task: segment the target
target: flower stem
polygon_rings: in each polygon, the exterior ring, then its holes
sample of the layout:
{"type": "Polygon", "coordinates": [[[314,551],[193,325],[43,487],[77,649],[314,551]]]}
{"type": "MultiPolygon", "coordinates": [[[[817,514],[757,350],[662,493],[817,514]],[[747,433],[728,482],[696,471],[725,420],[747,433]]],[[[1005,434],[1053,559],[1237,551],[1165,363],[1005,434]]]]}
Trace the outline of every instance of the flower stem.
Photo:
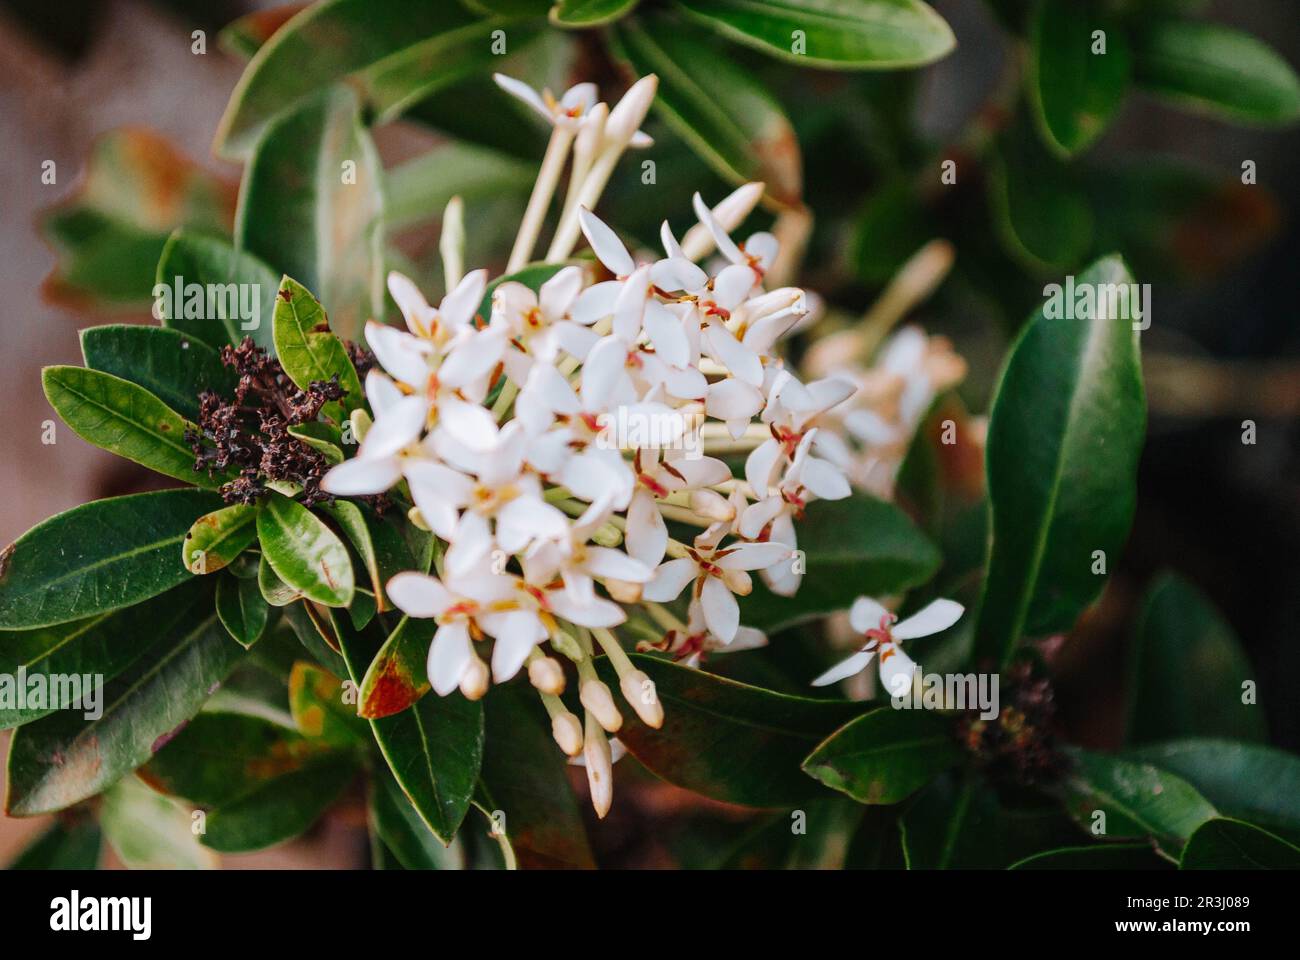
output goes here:
{"type": "Polygon", "coordinates": [[[507,265],[507,274],[516,272],[529,262],[574,137],[573,131],[557,124],[553,129],[541,166],[507,265]]]}

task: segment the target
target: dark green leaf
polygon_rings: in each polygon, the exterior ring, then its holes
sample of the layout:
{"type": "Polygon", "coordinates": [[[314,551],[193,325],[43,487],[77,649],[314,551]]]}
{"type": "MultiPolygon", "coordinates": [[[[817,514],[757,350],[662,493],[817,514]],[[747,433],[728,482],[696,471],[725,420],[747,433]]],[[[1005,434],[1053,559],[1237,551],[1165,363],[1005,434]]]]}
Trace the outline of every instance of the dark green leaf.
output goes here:
{"type": "Polygon", "coordinates": [[[218,347],[225,344],[238,345],[246,335],[252,338],[256,345],[274,354],[271,323],[280,275],[251,253],[236,249],[227,239],[181,228],[168,239],[156,267],[155,290],[159,284],[172,290],[170,298],[156,298],[162,324],[218,347]],[[194,283],[202,287],[202,299],[188,295],[194,283]]]}
{"type": "Polygon", "coordinates": [[[380,770],[372,777],[369,810],[371,828],[404,869],[413,870],[455,870],[464,868],[464,852],[459,838],[453,840],[450,846],[446,846],[429,830],[395,780],[386,771],[380,770]]]}
{"type": "MultiPolygon", "coordinates": [[[[986,466],[991,504],[991,549],[977,629],[977,653],[1005,665],[1021,637],[1069,629],[1083,608],[1099,595],[1106,577],[1093,572],[1101,550],[1105,564],[1116,563],[1134,512],[1136,467],[1145,429],[1145,407],[1138,354],[1138,336],[1129,320],[1050,318],[1043,307],[1029,323],[1014,347],[993,400],[987,443],[986,466]]],[[[1096,262],[1077,279],[1078,287],[1098,291],[1133,282],[1120,259],[1113,257],[1096,262]]]]}
{"type": "Polygon", "coordinates": [[[205,391],[214,391],[224,396],[232,396],[237,379],[233,372],[222,364],[218,352],[203,342],[178,330],[134,325],[109,325],[85,329],[81,333],[81,348],[86,366],[137,384],[153,394],[185,418],[197,421],[199,414],[199,394],[205,391]]]}
{"type": "Polygon", "coordinates": [[[947,23],[921,0],[719,0],[680,0],[680,6],[693,18],[731,39],[800,65],[839,69],[891,69],[928,64],[948,54],[957,43],[947,23]],[[795,46],[802,39],[803,47],[795,46]]]}
{"type": "Polygon", "coordinates": [[[814,502],[797,528],[800,548],[805,552],[805,574],[797,594],[790,598],[775,596],[756,581],[753,593],[741,601],[741,623],[773,632],[829,613],[847,609],[856,597],[898,594],[926,582],[938,568],[941,557],[935,547],[896,506],[861,494],[845,500],[814,502]]]}
{"type": "Polygon", "coordinates": [[[1204,596],[1188,582],[1173,574],[1164,574],[1150,588],[1137,629],[1128,695],[1130,706],[1127,740],[1131,743],[1143,743],[1180,737],[1217,736],[1238,740],[1264,741],[1268,738],[1262,708],[1253,701],[1243,702],[1247,683],[1254,687],[1251,667],[1235,635],[1204,596]]]}
{"type": "Polygon", "coordinates": [[[246,648],[253,646],[261,637],[266,628],[269,614],[268,605],[261,595],[256,581],[228,576],[222,576],[218,579],[216,595],[216,609],[222,623],[233,639],[246,648]]]}
{"type": "Polygon", "coordinates": [[[332,530],[302,505],[281,495],[272,493],[260,508],[257,518],[257,532],[263,555],[281,581],[311,600],[331,607],[346,607],[352,600],[355,586],[352,566],[346,548],[332,530]]]}
{"type": "MultiPolygon", "coordinates": [[[[755,807],[783,807],[826,795],[825,788],[802,773],[800,766],[807,754],[833,731],[864,711],[864,704],[782,695],[648,656],[634,655],[632,661],[652,679],[665,714],[661,730],[649,728],[628,710],[618,736],[639,761],[663,779],[714,799],[755,807]]],[[[617,684],[611,666],[602,661],[606,682],[617,684]]]]}
{"type": "Polygon", "coordinates": [[[1237,820],[1221,818],[1208,821],[1194,832],[1184,849],[1180,863],[1180,869],[1245,870],[1274,869],[1293,870],[1300,869],[1300,848],[1273,834],[1250,824],[1237,820]]]}
{"type": "Polygon", "coordinates": [[[857,718],[838,730],[818,746],[803,762],[803,769],[817,780],[863,803],[890,804],[902,801],[960,759],[950,717],[921,710],[905,710],[883,707],[857,718]]]}
{"type": "Polygon", "coordinates": [[[122,608],[155,596],[192,577],[181,563],[181,545],[195,517],[222,504],[216,493],[191,489],[177,489],[93,501],[48,519],[23,535],[0,555],[0,628],[15,629],[57,624],[122,608]]]}
{"type": "Polygon", "coordinates": [[[155,396],[140,386],[109,374],[72,366],[54,366],[43,369],[42,384],[49,403],[75,433],[88,442],[164,475],[200,486],[215,487],[232,478],[230,471],[212,475],[194,470],[195,454],[185,440],[187,422],[155,396]]]}
{"type": "Polygon", "coordinates": [[[286,607],[302,598],[302,594],[279,578],[264,555],[259,555],[259,561],[257,579],[259,591],[268,604],[274,607],[286,607]]]}
{"type": "Polygon", "coordinates": [[[1073,169],[1060,162],[1043,147],[1026,121],[1014,125],[1001,137],[993,161],[989,186],[996,223],[1009,253],[1035,272],[1070,269],[1081,262],[1092,246],[1093,215],[1073,169]]]}
{"type": "Polygon", "coordinates": [[[226,567],[257,540],[257,508],[244,504],[233,504],[206,514],[195,521],[186,535],[182,548],[182,561],[186,568],[196,575],[211,574],[226,567]]]}
{"type": "Polygon", "coordinates": [[[101,833],[97,822],[91,819],[82,819],[68,825],[57,821],[26,847],[6,868],[10,870],[94,870],[98,864],[101,845],[101,833]]]}
{"type": "Polygon", "coordinates": [[[313,381],[328,381],[336,375],[346,394],[341,403],[349,411],[363,405],[364,399],[360,382],[343,343],[329,328],[328,322],[320,304],[303,285],[286,276],[281,282],[274,314],[274,332],[277,354],[287,374],[300,389],[307,390],[313,381]]]}
{"type": "Polygon", "coordinates": [[[549,12],[549,18],[552,23],[558,26],[576,29],[590,28],[612,22],[625,16],[635,8],[639,0],[558,0],[549,12]]]}
{"type": "Polygon", "coordinates": [[[1010,865],[1009,869],[1020,870],[1095,870],[1118,871],[1157,869],[1167,869],[1170,865],[1155,855],[1149,843],[1095,843],[1087,846],[1076,846],[1047,851],[1033,855],[1010,865]]]}

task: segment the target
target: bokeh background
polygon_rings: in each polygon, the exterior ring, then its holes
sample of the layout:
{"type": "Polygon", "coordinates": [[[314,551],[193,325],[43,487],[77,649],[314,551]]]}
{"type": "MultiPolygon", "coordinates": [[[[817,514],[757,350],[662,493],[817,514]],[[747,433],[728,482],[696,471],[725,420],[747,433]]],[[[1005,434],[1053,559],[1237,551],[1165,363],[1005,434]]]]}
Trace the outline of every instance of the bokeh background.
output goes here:
{"type": "MultiPolygon", "coordinates": [[[[1295,751],[1300,744],[1300,430],[1300,131],[1251,130],[1173,110],[1135,93],[1094,153],[1100,160],[1179,155],[1233,178],[1252,159],[1266,199],[1217,210],[1175,238],[1188,267],[1185,281],[1155,284],[1154,323],[1142,339],[1152,417],[1140,472],[1138,512],[1129,544],[1101,603],[1052,663],[1064,718],[1074,742],[1104,748],[1118,742],[1123,724],[1123,664],[1139,598],[1157,570],[1176,569],[1212,598],[1238,633],[1252,661],[1274,743],[1295,751]],[[1218,256],[1238,238],[1243,220],[1257,236],[1244,257],[1218,256]],[[1257,423],[1256,444],[1242,444],[1243,420],[1257,423]]],[[[210,157],[211,136],[243,64],[216,49],[216,31],[235,17],[268,4],[230,0],[2,0],[0,9],[0,139],[7,174],[0,211],[0,313],[6,410],[0,421],[0,543],[7,543],[44,518],[87,500],[140,488],[149,482],[141,471],[85,444],[65,429],[53,447],[40,442],[44,421],[53,418],[39,387],[43,365],[79,362],[78,328],[133,318],[51,299],[45,280],[56,260],[36,228],[39,213],[69,195],[97,135],[124,126],[148,128],[164,136],[210,171],[237,183],[238,170],[210,157]],[[207,54],[190,52],[195,29],[208,31],[207,54]],[[42,163],[56,163],[57,183],[42,184],[42,163]]],[[[924,71],[911,119],[924,135],[942,143],[968,128],[994,91],[1011,49],[983,0],[932,0],[959,37],[956,53],[924,71]]],[[[643,865],[689,861],[689,851],[667,854],[672,818],[700,800],[620,769],[620,778],[645,780],[637,790],[620,788],[612,819],[591,834],[601,860],[643,865]]],[[[916,319],[953,338],[974,369],[964,396],[973,409],[982,411],[1005,344],[1001,320],[985,299],[956,285],[917,312],[916,319]]],[[[263,854],[226,858],[229,866],[358,866],[364,863],[363,813],[344,809],[300,840],[263,854]]],[[[1219,0],[1205,4],[1205,16],[1261,36],[1294,66],[1300,64],[1300,7],[1289,0],[1219,0]]],[[[841,205],[845,168],[855,169],[854,144],[839,158],[805,153],[810,207],[841,205]]],[[[432,134],[399,122],[375,134],[386,162],[404,158],[433,142],[432,134]]],[[[44,823],[0,818],[0,862],[7,861],[44,823]]],[[[831,281],[842,306],[864,308],[879,287],[860,279],[831,281]]],[[[857,204],[877,187],[865,158],[848,199],[857,204]]],[[[958,243],[956,258],[979,259],[985,251],[958,243]]],[[[711,811],[723,822],[740,815],[720,808],[711,811]]]]}

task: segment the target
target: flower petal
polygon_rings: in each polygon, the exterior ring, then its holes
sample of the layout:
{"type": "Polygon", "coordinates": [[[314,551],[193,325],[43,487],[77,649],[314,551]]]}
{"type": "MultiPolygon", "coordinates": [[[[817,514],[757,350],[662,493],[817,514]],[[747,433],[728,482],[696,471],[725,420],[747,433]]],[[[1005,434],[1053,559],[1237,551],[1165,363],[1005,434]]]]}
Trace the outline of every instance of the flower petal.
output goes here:
{"type": "Polygon", "coordinates": [[[950,599],[936,599],[916,613],[894,626],[891,632],[894,638],[900,640],[919,638],[943,631],[955,624],[964,612],[964,606],[950,599]]]}
{"type": "Polygon", "coordinates": [[[428,676],[435,692],[442,696],[448,695],[458,687],[466,669],[474,657],[467,626],[463,621],[439,626],[431,644],[426,667],[428,676]]]}
{"type": "Polygon", "coordinates": [[[582,231],[599,260],[617,277],[626,277],[636,269],[634,261],[624,245],[613,230],[588,209],[582,206],[579,210],[579,220],[582,231]]]}
{"type": "Polygon", "coordinates": [[[874,651],[859,651],[839,663],[812,681],[811,685],[817,687],[829,685],[857,674],[867,667],[874,655],[874,651]]]}
{"type": "Polygon", "coordinates": [[[322,479],[321,487],[325,492],[338,496],[357,496],[378,494],[389,490],[401,477],[401,465],[398,458],[364,459],[358,457],[341,463],[331,468],[322,479]]]}
{"type": "Polygon", "coordinates": [[[417,572],[408,571],[397,574],[389,579],[385,589],[392,602],[405,613],[415,618],[434,618],[440,616],[455,602],[455,598],[437,578],[417,572]]]}
{"type": "Polygon", "coordinates": [[[739,607],[733,594],[719,578],[710,576],[704,579],[700,598],[703,615],[710,632],[724,644],[729,644],[735,637],[739,624],[739,607]]]}
{"type": "Polygon", "coordinates": [[[653,602],[667,602],[675,599],[681,592],[698,574],[699,570],[695,561],[689,558],[680,558],[663,563],[656,569],[652,578],[643,589],[643,597],[653,602]]]}

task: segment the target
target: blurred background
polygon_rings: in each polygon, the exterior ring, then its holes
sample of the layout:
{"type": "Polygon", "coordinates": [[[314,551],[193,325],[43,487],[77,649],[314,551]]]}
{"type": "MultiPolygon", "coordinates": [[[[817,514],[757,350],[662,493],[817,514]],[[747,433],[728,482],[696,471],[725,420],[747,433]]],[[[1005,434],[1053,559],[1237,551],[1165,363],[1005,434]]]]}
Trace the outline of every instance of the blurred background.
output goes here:
{"type": "MultiPolygon", "coordinates": [[[[1100,749],[1118,743],[1124,722],[1124,663],[1140,597],[1157,571],[1175,569],[1211,598],[1240,637],[1254,668],[1274,744],[1300,749],[1300,699],[1293,693],[1300,666],[1300,404],[1300,130],[1255,130],[1179,111],[1132,92],[1117,120],[1088,157],[1097,193],[1091,242],[1100,250],[1112,236],[1131,258],[1138,279],[1153,282],[1153,326],[1142,335],[1151,416],[1133,532],[1101,603],[1050,662],[1070,739],[1100,749]],[[1204,172],[1211,187],[1161,174],[1171,156],[1204,172]],[[1243,162],[1254,161],[1258,184],[1240,185],[1243,162]],[[1241,441],[1246,419],[1256,423],[1256,443],[1241,441]]],[[[76,202],[79,179],[101,135],[131,127],[129,143],[156,158],[174,148],[198,166],[214,220],[232,215],[239,169],[211,157],[212,135],[244,62],[218,48],[215,34],[235,17],[273,4],[227,0],[58,0],[3,0],[0,4],[0,116],[7,180],[0,223],[0,291],[8,412],[0,421],[0,543],[7,543],[44,518],[87,500],[140,489],[155,481],[62,429],[54,446],[42,444],[44,422],[53,418],[40,389],[42,365],[79,362],[77,331],[95,323],[148,320],[147,311],[104,307],[60,273],[42,211],[76,202]],[[205,30],[206,53],[193,53],[194,30],[205,30]]],[[[1016,48],[985,0],[933,0],[959,38],[955,53],[925,71],[871,76],[820,73],[786,99],[778,65],[767,70],[801,139],[807,203],[818,220],[802,280],[840,308],[861,312],[904,258],[933,236],[953,240],[957,264],[947,283],[913,317],[930,329],[950,336],[972,366],[961,396],[972,411],[983,412],[1011,330],[1038,303],[1043,283],[1065,272],[1007,249],[986,206],[985,179],[1027,175],[986,163],[979,143],[1012,126],[1004,89],[1016,48]],[[921,149],[960,159],[958,187],[920,207],[897,192],[900,172],[917,173],[921,149]]],[[[602,860],[642,865],[689,862],[689,851],[669,850],[671,830],[645,829],[701,802],[620,765],[620,797],[610,821],[591,834],[602,860]]],[[[363,822],[342,811],[302,840],[265,853],[226,859],[231,866],[356,866],[364,864],[363,822]]],[[[1203,4],[1204,16],[1263,38],[1293,66],[1300,65],[1300,12],[1290,0],[1220,0],[1203,4]]],[[[386,166],[415,155],[439,139],[426,125],[405,121],[375,131],[386,166]]],[[[0,862],[7,861],[44,823],[1,818],[0,862]]],[[[402,237],[402,247],[417,264],[436,242],[437,231],[416,229],[402,237]]],[[[743,815],[709,805],[721,824],[743,815]]]]}

